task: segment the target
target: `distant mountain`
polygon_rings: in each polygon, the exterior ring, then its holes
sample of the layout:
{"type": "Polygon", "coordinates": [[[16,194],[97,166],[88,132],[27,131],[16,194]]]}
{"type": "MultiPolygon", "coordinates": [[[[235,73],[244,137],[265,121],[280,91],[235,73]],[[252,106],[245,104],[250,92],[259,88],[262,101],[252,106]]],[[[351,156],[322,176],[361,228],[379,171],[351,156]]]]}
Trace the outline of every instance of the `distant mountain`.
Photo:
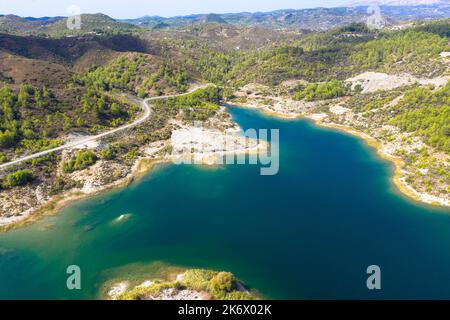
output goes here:
{"type": "Polygon", "coordinates": [[[96,14],[81,14],[81,30],[69,30],[67,27],[67,21],[66,19],[58,21],[53,24],[48,26],[48,30],[50,34],[60,34],[85,33],[89,32],[94,33],[111,33],[130,32],[139,30],[136,26],[122,22],[117,21],[112,18],[108,16],[103,14],[98,13],[96,14]]]}
{"type": "MultiPolygon", "coordinates": [[[[217,14],[212,14],[181,16],[168,18],[156,17],[146,17],[135,19],[123,20],[126,22],[143,27],[153,27],[164,22],[165,27],[169,26],[177,28],[202,23],[227,23],[240,26],[288,29],[326,30],[356,22],[364,22],[372,14],[367,12],[368,6],[376,1],[369,0],[354,2],[350,7],[324,8],[320,8],[296,10],[288,9],[269,12],[217,14]]],[[[382,0],[377,2],[381,5],[381,14],[389,21],[393,23],[406,20],[428,20],[446,18],[450,18],[450,6],[449,1],[435,0],[419,0],[415,1],[397,0],[382,0]]]]}
{"type": "MultiPolygon", "coordinates": [[[[372,13],[368,11],[368,4],[374,2],[371,0],[357,0],[356,6],[329,8],[320,8],[296,10],[290,9],[269,12],[216,14],[200,14],[167,18],[156,16],[146,16],[137,19],[117,20],[103,14],[81,14],[81,29],[68,30],[66,18],[61,17],[23,18],[13,15],[0,16],[0,33],[5,33],[19,35],[44,35],[56,37],[89,34],[126,34],[143,31],[144,29],[157,30],[164,30],[172,28],[184,28],[209,24],[230,25],[241,27],[283,29],[296,31],[309,30],[326,30],[347,25],[356,22],[366,22],[372,13]]],[[[450,4],[448,0],[413,0],[413,2],[404,0],[382,0],[377,2],[383,4],[380,8],[383,21],[393,24],[404,21],[419,20],[428,20],[450,18],[450,4]]]]}
{"type": "Polygon", "coordinates": [[[162,22],[158,23],[155,25],[153,27],[154,30],[158,30],[170,27],[170,25],[166,23],[162,22]]]}
{"type": "Polygon", "coordinates": [[[10,15],[0,16],[0,33],[5,33],[19,35],[40,35],[59,36],[76,35],[89,33],[108,34],[128,33],[140,30],[137,26],[118,21],[104,14],[81,14],[81,28],[72,30],[67,27],[67,18],[62,17],[24,18],[14,15],[10,15]]]}
{"type": "Polygon", "coordinates": [[[166,26],[178,27],[182,27],[195,24],[216,23],[222,24],[226,24],[227,22],[223,17],[223,15],[210,13],[212,14],[199,14],[184,16],[180,16],[168,18],[164,18],[159,16],[146,16],[136,19],[130,19],[120,20],[123,22],[132,24],[137,26],[151,28],[157,28],[161,26],[168,27],[166,26]]]}
{"type": "Polygon", "coordinates": [[[60,16],[58,17],[24,17],[24,19],[32,21],[52,21],[64,19],[65,17],[60,16]]]}
{"type": "Polygon", "coordinates": [[[142,35],[146,40],[164,41],[164,39],[172,39],[184,41],[189,40],[204,43],[209,47],[221,51],[233,51],[237,50],[244,51],[252,50],[264,47],[270,45],[278,44],[297,39],[305,32],[290,30],[269,30],[259,27],[247,27],[239,26],[227,23],[198,23],[182,28],[171,28],[167,27],[161,28],[154,27],[148,32],[142,35]]]}
{"type": "Polygon", "coordinates": [[[357,0],[349,3],[349,5],[358,6],[364,6],[376,4],[378,5],[389,6],[408,6],[431,5],[441,5],[445,4],[449,5],[447,0],[357,0]]]}
{"type": "Polygon", "coordinates": [[[48,25],[57,22],[59,18],[49,18],[46,20],[24,18],[14,15],[4,15],[0,17],[0,32],[12,34],[25,34],[38,33],[45,29],[48,25]]]}
{"type": "Polygon", "coordinates": [[[220,24],[227,23],[220,15],[216,14],[208,14],[204,16],[198,20],[203,23],[218,23],[220,24]]]}

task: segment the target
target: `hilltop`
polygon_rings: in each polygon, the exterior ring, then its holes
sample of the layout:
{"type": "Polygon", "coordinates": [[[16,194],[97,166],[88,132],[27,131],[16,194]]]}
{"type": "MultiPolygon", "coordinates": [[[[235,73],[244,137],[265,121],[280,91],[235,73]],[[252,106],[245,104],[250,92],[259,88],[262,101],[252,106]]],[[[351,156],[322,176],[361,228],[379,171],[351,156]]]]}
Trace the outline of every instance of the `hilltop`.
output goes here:
{"type": "Polygon", "coordinates": [[[81,29],[77,29],[69,30],[67,27],[67,18],[62,17],[46,18],[24,18],[13,15],[0,16],[0,33],[4,33],[18,35],[33,35],[58,37],[79,35],[88,33],[95,34],[120,34],[138,32],[139,28],[130,24],[118,21],[104,14],[81,14],[81,29]]]}

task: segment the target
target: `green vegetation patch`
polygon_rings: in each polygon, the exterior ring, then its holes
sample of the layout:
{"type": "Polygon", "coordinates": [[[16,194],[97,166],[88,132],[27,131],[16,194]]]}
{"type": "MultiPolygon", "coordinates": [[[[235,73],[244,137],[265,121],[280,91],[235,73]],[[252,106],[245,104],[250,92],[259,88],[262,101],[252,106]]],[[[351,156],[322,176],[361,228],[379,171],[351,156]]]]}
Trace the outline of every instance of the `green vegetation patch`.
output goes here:
{"type": "Polygon", "coordinates": [[[446,19],[442,20],[433,22],[428,22],[424,24],[420,25],[415,28],[415,30],[423,32],[426,32],[436,34],[442,37],[445,37],[450,38],[450,19],[446,19]]]}
{"type": "Polygon", "coordinates": [[[23,83],[18,89],[14,90],[6,85],[0,89],[0,149],[6,155],[19,154],[25,151],[37,152],[56,147],[62,143],[58,137],[64,133],[68,133],[71,129],[88,130],[93,133],[105,128],[118,126],[130,120],[139,108],[123,100],[119,100],[110,94],[95,91],[74,86],[70,86],[63,92],[64,96],[59,96],[44,86],[40,88],[23,83]]]}
{"type": "Polygon", "coordinates": [[[399,102],[397,106],[390,108],[398,114],[389,122],[399,127],[403,131],[410,132],[423,137],[426,143],[448,153],[450,152],[450,81],[446,86],[438,90],[434,90],[430,88],[416,87],[411,89],[406,92],[404,98],[399,102]]]}
{"type": "Polygon", "coordinates": [[[342,81],[340,81],[333,79],[329,81],[324,83],[316,83],[310,84],[304,88],[301,89],[296,92],[293,97],[294,100],[304,100],[308,101],[323,100],[333,99],[347,95],[349,92],[349,90],[342,81]]]}
{"type": "Polygon", "coordinates": [[[198,90],[187,95],[161,100],[154,101],[154,105],[157,111],[166,110],[172,114],[176,114],[181,110],[184,120],[191,120],[204,121],[213,116],[214,116],[219,108],[219,104],[222,98],[222,91],[220,88],[213,86],[209,86],[198,90]]]}
{"type": "Polygon", "coordinates": [[[23,186],[29,183],[35,179],[35,177],[32,171],[30,170],[20,170],[9,174],[5,177],[3,182],[1,183],[1,187],[5,189],[11,188],[19,186],[23,186]]]}
{"type": "Polygon", "coordinates": [[[362,71],[369,70],[377,70],[389,73],[407,72],[416,75],[421,75],[432,76],[440,74],[445,70],[445,65],[438,60],[440,53],[449,49],[448,40],[436,34],[411,30],[392,33],[387,33],[374,40],[359,45],[354,48],[354,52],[350,55],[350,60],[356,70],[362,71]]]}
{"type": "Polygon", "coordinates": [[[119,57],[103,67],[94,67],[88,72],[77,77],[78,82],[83,85],[98,91],[123,90],[133,92],[142,98],[152,95],[159,95],[168,89],[174,89],[178,92],[184,92],[188,89],[189,83],[188,75],[186,69],[160,61],[151,55],[133,53],[135,54],[124,55],[119,57]]]}
{"type": "Polygon", "coordinates": [[[61,164],[63,172],[67,173],[71,173],[75,171],[83,170],[92,165],[97,161],[97,157],[94,152],[88,151],[81,151],[77,153],[75,157],[66,162],[67,161],[62,161],[61,164]]]}

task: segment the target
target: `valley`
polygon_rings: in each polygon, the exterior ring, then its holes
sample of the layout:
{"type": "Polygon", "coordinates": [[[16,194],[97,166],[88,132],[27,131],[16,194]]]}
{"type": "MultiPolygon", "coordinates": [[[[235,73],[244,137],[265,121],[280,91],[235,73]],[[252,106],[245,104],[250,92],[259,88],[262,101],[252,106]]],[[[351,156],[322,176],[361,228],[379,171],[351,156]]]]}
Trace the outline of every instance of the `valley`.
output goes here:
{"type": "Polygon", "coordinates": [[[448,298],[449,233],[450,179],[450,6],[447,0],[388,1],[375,8],[363,0],[340,7],[278,10],[265,12],[205,13],[166,17],[150,15],[118,19],[102,13],[83,13],[75,17],[82,22],[78,28],[68,28],[67,17],[29,17],[0,12],[0,283],[0,298],[154,300],[348,299],[448,298]],[[383,292],[366,291],[364,270],[373,263],[383,266],[383,292]],[[65,286],[67,265],[81,266],[84,291],[67,291],[65,286]],[[48,290],[37,290],[41,282],[48,285],[48,290]],[[417,288],[410,287],[412,278],[417,279],[417,288]]]}

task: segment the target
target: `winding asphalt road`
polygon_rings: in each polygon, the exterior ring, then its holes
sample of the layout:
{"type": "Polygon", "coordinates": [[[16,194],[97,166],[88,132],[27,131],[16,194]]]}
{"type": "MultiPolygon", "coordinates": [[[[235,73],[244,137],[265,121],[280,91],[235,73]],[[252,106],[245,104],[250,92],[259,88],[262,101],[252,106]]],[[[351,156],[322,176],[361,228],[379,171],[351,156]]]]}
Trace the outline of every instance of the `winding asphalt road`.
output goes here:
{"type": "Polygon", "coordinates": [[[159,100],[187,95],[193,92],[206,87],[210,85],[205,85],[198,87],[194,88],[185,93],[173,95],[153,97],[141,101],[142,108],[144,112],[142,116],[138,119],[133,122],[111,130],[94,136],[90,136],[86,138],[71,142],[58,147],[39,152],[31,155],[25,156],[9,162],[0,165],[0,169],[2,169],[36,158],[55,152],[61,151],[65,149],[71,148],[88,143],[89,142],[96,141],[103,138],[124,130],[137,126],[146,121],[152,114],[152,110],[149,102],[159,100]]]}

